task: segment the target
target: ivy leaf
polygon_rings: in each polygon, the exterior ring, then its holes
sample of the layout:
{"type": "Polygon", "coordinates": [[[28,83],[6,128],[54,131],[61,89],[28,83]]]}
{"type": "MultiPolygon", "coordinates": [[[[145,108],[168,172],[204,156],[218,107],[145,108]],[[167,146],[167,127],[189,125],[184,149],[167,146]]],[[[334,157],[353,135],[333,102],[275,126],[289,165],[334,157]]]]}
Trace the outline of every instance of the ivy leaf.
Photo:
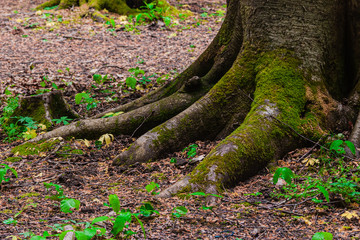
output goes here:
{"type": "Polygon", "coordinates": [[[312,238],[312,240],[331,240],[333,239],[333,235],[331,233],[327,232],[318,232],[314,234],[312,238]]]}
{"type": "Polygon", "coordinates": [[[70,209],[74,208],[78,210],[80,205],[80,201],[75,199],[65,199],[60,202],[60,208],[62,212],[67,213],[72,213],[72,211],[70,209]]]}
{"type": "Polygon", "coordinates": [[[87,228],[83,231],[76,231],[75,234],[77,240],[89,240],[93,238],[96,234],[96,229],[88,228],[87,228]]]}
{"type": "Polygon", "coordinates": [[[285,180],[288,184],[291,184],[292,178],[294,178],[294,174],[293,174],[292,170],[286,167],[282,167],[284,168],[278,168],[275,173],[273,177],[273,182],[275,185],[278,181],[279,177],[280,177],[285,180]]]}
{"type": "Polygon", "coordinates": [[[334,150],[334,151],[338,152],[342,149],[340,147],[343,143],[343,141],[339,139],[334,141],[333,141],[330,146],[330,150],[334,150]]]}

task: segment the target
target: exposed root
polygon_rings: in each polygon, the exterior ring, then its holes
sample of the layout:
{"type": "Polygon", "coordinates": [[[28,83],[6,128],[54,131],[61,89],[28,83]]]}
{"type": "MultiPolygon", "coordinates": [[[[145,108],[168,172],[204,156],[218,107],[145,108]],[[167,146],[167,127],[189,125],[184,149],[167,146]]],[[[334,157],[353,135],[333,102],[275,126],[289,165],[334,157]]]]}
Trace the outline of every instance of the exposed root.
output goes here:
{"type": "Polygon", "coordinates": [[[253,87],[252,82],[254,78],[252,61],[249,57],[246,62],[240,57],[231,70],[203,97],[187,109],[171,119],[153,129],[142,136],[133,143],[128,150],[117,156],[114,161],[114,165],[130,165],[139,162],[145,162],[159,158],[165,153],[178,150],[189,143],[199,139],[199,135],[204,139],[214,139],[224,128],[234,114],[237,113],[240,122],[244,119],[250,108],[250,102],[248,98],[240,93],[240,89],[246,89],[247,92],[251,92],[253,87]],[[235,79],[235,73],[240,73],[241,79],[235,79]]]}
{"type": "Polygon", "coordinates": [[[140,134],[163,122],[182,111],[197,99],[201,97],[196,94],[176,93],[169,97],[126,113],[116,116],[108,118],[92,119],[87,119],[78,121],[65,126],[60,127],[37,137],[31,140],[33,142],[56,137],[60,137],[64,138],[71,137],[84,138],[91,139],[96,138],[105,133],[119,134],[132,135],[136,130],[136,134],[140,134]]]}

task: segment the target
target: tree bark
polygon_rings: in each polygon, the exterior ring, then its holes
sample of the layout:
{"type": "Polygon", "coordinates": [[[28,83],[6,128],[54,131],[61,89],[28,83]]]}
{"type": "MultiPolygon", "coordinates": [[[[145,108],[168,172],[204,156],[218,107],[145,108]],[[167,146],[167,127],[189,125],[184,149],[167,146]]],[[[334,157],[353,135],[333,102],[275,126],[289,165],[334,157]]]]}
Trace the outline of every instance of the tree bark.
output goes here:
{"type": "Polygon", "coordinates": [[[101,119],[84,120],[43,135],[36,139],[52,137],[56,135],[66,135],[71,130],[70,135],[93,135],[105,133],[128,134],[132,132],[143,133],[128,149],[117,156],[114,161],[114,165],[126,165],[158,159],[168,152],[178,150],[192,142],[202,138],[211,139],[226,136],[191,173],[178,183],[162,192],[160,196],[167,197],[180,192],[200,190],[209,193],[218,193],[225,187],[230,187],[255,174],[269,162],[280,157],[289,151],[315,141],[331,131],[353,130],[350,128],[355,123],[359,100],[359,77],[360,51],[359,46],[360,18],[358,1],[349,0],[229,0],[227,14],[219,33],[204,53],[172,83],[155,92],[132,103],[119,107],[125,114],[105,120],[101,119]]]}

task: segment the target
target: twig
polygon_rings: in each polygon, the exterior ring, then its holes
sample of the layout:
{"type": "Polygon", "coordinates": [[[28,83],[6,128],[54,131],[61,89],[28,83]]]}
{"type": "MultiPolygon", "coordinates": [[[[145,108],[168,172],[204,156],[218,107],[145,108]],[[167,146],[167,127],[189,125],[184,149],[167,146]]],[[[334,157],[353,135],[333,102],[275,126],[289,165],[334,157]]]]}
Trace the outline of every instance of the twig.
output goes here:
{"type": "Polygon", "coordinates": [[[145,122],[150,116],[151,118],[151,116],[154,112],[153,110],[148,116],[144,118],[143,122],[137,127],[130,137],[131,139],[133,137],[136,132],[145,122]]]}

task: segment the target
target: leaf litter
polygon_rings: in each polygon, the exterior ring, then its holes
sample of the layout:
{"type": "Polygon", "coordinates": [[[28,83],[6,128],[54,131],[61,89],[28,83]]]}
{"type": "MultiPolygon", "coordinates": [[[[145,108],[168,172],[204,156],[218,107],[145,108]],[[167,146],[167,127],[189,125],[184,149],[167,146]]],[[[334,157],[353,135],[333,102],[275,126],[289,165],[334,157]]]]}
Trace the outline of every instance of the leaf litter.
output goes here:
{"type": "MultiPolygon", "coordinates": [[[[45,230],[56,234],[57,228],[71,222],[90,222],[96,217],[109,215],[111,208],[104,206],[110,194],[116,194],[120,200],[121,208],[127,208],[136,213],[144,202],[150,202],[159,213],[156,217],[142,219],[148,239],[308,239],[316,232],[325,231],[333,233],[336,239],[349,239],[360,236],[357,203],[345,208],[330,204],[328,209],[307,201],[300,202],[273,199],[270,195],[274,188],[270,171],[265,169],[255,176],[222,193],[224,197],[218,199],[218,205],[211,210],[199,210],[205,204],[202,197],[157,199],[145,189],[147,185],[157,183],[162,191],[189,173],[216,144],[216,142],[196,141],[196,154],[189,158],[186,151],[175,152],[156,162],[135,165],[128,168],[113,167],[111,163],[114,156],[128,147],[136,139],[130,136],[106,136],[98,146],[94,140],[68,140],[55,150],[35,155],[21,156],[12,162],[5,162],[5,153],[20,142],[0,143],[1,164],[8,164],[18,172],[18,178],[12,177],[10,181],[1,185],[0,204],[0,239],[30,231],[40,236],[45,230]],[[80,210],[74,210],[72,214],[61,212],[55,201],[45,197],[50,194],[43,185],[50,182],[61,186],[67,197],[80,200],[80,210]],[[179,205],[187,208],[189,212],[175,219],[170,216],[179,205]],[[18,224],[3,224],[14,216],[18,224]]],[[[77,19],[77,9],[70,10],[34,12],[29,10],[43,1],[19,1],[3,0],[0,12],[0,98],[5,97],[5,86],[15,94],[32,95],[44,88],[62,88],[69,103],[82,115],[93,115],[119,104],[132,100],[161,85],[153,80],[135,91],[122,88],[130,68],[138,67],[144,70],[148,75],[167,76],[169,81],[193,61],[205,49],[220,27],[222,17],[206,18],[198,22],[192,17],[184,26],[196,26],[180,31],[181,27],[165,28],[150,26],[139,26],[139,32],[129,32],[122,30],[111,32],[106,24],[94,22],[88,18],[77,19]],[[82,106],[75,104],[74,94],[88,91],[95,95],[98,102],[97,107],[89,112],[82,106]],[[94,73],[111,78],[99,84],[94,84],[94,73]],[[109,87],[116,89],[115,94],[103,91],[109,87]]],[[[222,8],[226,1],[184,1],[168,1],[174,5],[183,4],[183,8],[192,10],[196,19],[222,8]]],[[[281,167],[301,168],[316,165],[316,160],[309,158],[302,162],[296,161],[309,149],[299,149],[276,163],[281,167]]],[[[143,239],[140,225],[133,224],[130,228],[136,233],[132,238],[143,239]]],[[[0,131],[0,139],[5,138],[0,131]]],[[[109,232],[112,226],[106,226],[109,232]]]]}

